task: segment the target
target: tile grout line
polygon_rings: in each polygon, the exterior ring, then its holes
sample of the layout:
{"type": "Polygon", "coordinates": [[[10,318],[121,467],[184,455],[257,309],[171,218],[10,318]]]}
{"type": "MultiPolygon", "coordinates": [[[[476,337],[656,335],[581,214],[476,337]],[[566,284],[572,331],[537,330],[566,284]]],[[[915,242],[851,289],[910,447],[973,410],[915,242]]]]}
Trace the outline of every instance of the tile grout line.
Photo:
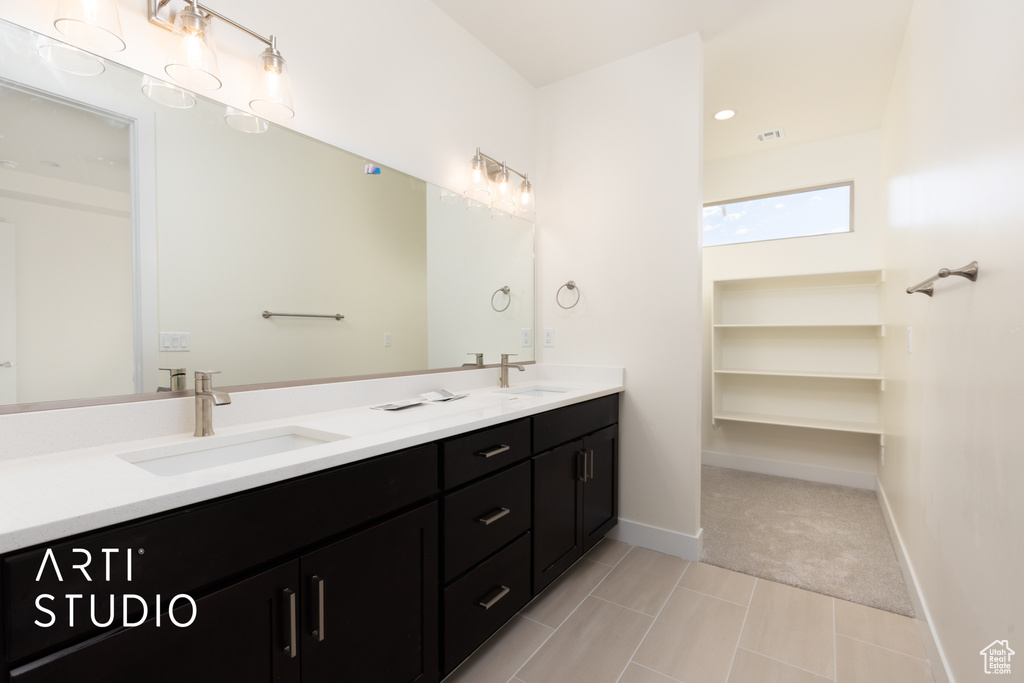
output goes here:
{"type": "MultiPolygon", "coordinates": [[[[641,664],[632,660],[630,660],[629,664],[632,664],[652,672],[658,675],[668,679],[677,683],[685,683],[678,679],[658,671],[650,667],[641,664]]],[[[628,663],[627,668],[628,670],[628,663]]]]}
{"type": "MultiPolygon", "coordinates": [[[[597,586],[594,587],[577,605],[563,621],[559,625],[559,626],[554,629],[548,636],[530,655],[516,671],[515,671],[510,679],[510,683],[511,683],[512,679],[516,678],[521,671],[544,646],[558,631],[571,617],[579,608],[585,602],[586,598],[591,596],[593,592],[607,577],[611,572],[609,571],[607,575],[603,578],[601,582],[598,582],[597,586]]],[[[627,550],[627,553],[622,556],[624,557],[619,559],[621,563],[621,559],[624,559],[625,555],[629,553],[627,550]]],[[[631,546],[630,551],[631,549],[636,546],[631,546]]],[[[603,564],[602,562],[598,564],[603,564]]],[[[596,598],[599,599],[601,598],[596,598]]]]}
{"type": "Polygon", "coordinates": [[[740,644],[745,627],[746,622],[757,586],[759,578],[755,577],[754,586],[751,592],[749,604],[745,608],[744,616],[734,649],[733,654],[726,677],[727,682],[731,676],[731,675],[735,662],[736,656],[740,648],[740,644]]]}
{"type": "Polygon", "coordinates": [[[879,645],[875,643],[851,636],[844,634],[839,634],[837,630],[836,637],[843,637],[854,641],[859,642],[890,652],[910,658],[915,660],[924,662],[930,666],[931,666],[930,661],[925,658],[920,658],[898,650],[879,645]]]}
{"type": "MultiPolygon", "coordinates": [[[[672,586],[671,590],[659,609],[657,615],[655,615],[643,637],[641,638],[633,652],[620,673],[619,677],[616,679],[616,683],[620,683],[623,676],[631,663],[635,663],[641,666],[644,666],[634,661],[634,658],[648,636],[654,625],[678,586],[678,583],[689,567],[691,562],[688,560],[686,565],[672,586]]],[[[662,672],[655,672],[660,674],[662,672]]]]}
{"type": "Polygon", "coordinates": [[[823,676],[819,673],[801,667],[796,665],[748,648],[738,647],[737,650],[742,650],[777,663],[789,668],[795,669],[807,673],[824,680],[833,680],[835,679],[823,676]]]}
{"type": "Polygon", "coordinates": [[[749,608],[749,603],[746,605],[723,598],[712,594],[699,591],[689,587],[683,586],[677,584],[676,588],[681,588],[685,590],[690,591],[703,596],[745,608],[749,608]]]}

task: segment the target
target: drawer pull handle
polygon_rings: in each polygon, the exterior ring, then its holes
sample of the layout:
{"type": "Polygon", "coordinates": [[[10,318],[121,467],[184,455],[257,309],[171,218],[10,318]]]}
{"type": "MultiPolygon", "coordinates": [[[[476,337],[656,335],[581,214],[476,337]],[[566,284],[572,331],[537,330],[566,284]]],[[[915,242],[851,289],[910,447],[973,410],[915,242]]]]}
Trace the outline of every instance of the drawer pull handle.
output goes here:
{"type": "Polygon", "coordinates": [[[479,518],[477,521],[482,524],[487,526],[507,515],[510,513],[510,508],[503,507],[491,513],[489,516],[479,518]]]}
{"type": "Polygon", "coordinates": [[[478,605],[486,610],[491,608],[507,595],[511,589],[506,586],[500,586],[497,590],[496,594],[488,600],[479,602],[478,605]]]}
{"type": "Polygon", "coordinates": [[[505,452],[510,450],[510,446],[506,445],[502,445],[491,448],[490,450],[482,451],[477,454],[478,455],[485,458],[489,458],[494,456],[505,452]]]}
{"type": "Polygon", "coordinates": [[[297,608],[296,601],[297,597],[295,592],[289,589],[284,589],[283,595],[288,604],[287,608],[288,612],[287,615],[286,628],[288,631],[288,644],[283,649],[290,659],[294,659],[297,655],[297,608]]]}
{"type": "Polygon", "coordinates": [[[325,604],[324,587],[325,581],[317,576],[312,576],[312,582],[317,594],[317,628],[311,632],[318,642],[323,642],[325,638],[325,604]]]}

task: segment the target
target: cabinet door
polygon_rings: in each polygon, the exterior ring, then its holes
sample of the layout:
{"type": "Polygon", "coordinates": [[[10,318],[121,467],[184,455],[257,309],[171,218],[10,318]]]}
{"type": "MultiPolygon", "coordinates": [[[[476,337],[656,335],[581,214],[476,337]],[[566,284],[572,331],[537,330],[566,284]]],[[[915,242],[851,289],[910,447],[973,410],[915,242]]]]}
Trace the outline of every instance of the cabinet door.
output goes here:
{"type": "Polygon", "coordinates": [[[431,503],[300,558],[304,594],[301,645],[303,683],[336,683],[340,681],[363,681],[377,683],[426,683],[438,680],[438,504],[431,503]]]}
{"type": "Polygon", "coordinates": [[[581,521],[583,497],[583,441],[575,441],[533,457],[533,593],[536,595],[582,555],[582,526],[581,521]]]}
{"type": "Polygon", "coordinates": [[[587,464],[583,500],[583,551],[585,552],[595,545],[617,522],[617,476],[618,426],[613,425],[585,437],[583,446],[587,464]]]}
{"type": "MultiPolygon", "coordinates": [[[[286,592],[298,589],[299,564],[293,561],[218,591],[196,601],[195,621],[186,627],[176,627],[164,613],[159,628],[154,618],[137,627],[123,629],[107,634],[13,670],[10,677],[11,683],[135,683],[223,683],[227,681],[245,681],[249,683],[299,683],[300,663],[291,646],[291,602],[286,592]]],[[[175,606],[178,623],[188,623],[193,610],[179,601],[175,606]]]]}

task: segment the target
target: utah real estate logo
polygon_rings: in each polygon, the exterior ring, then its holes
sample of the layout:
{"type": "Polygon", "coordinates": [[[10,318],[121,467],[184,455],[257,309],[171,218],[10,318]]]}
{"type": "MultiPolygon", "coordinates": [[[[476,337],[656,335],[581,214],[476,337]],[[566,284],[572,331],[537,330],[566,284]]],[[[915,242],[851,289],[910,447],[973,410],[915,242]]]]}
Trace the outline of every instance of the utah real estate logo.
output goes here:
{"type": "Polygon", "coordinates": [[[1011,673],[1011,659],[1015,652],[1009,647],[1008,640],[998,640],[993,642],[980,652],[984,660],[984,674],[1003,674],[1007,675],[1011,673]]]}

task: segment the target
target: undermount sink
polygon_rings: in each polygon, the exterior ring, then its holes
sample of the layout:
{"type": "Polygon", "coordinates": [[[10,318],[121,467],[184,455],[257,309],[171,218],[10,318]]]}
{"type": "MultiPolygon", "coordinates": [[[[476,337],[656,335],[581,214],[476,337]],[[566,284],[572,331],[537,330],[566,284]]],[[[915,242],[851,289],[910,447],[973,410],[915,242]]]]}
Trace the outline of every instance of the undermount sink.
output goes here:
{"type": "Polygon", "coordinates": [[[294,426],[286,426],[261,431],[217,437],[203,437],[181,443],[119,454],[119,458],[159,476],[172,476],[201,470],[231,463],[235,463],[316,446],[347,438],[347,436],[294,426]]]}
{"type": "Polygon", "coordinates": [[[519,396],[550,397],[567,392],[571,390],[565,388],[544,386],[525,386],[523,387],[515,387],[499,390],[498,393],[511,394],[519,396]]]}

